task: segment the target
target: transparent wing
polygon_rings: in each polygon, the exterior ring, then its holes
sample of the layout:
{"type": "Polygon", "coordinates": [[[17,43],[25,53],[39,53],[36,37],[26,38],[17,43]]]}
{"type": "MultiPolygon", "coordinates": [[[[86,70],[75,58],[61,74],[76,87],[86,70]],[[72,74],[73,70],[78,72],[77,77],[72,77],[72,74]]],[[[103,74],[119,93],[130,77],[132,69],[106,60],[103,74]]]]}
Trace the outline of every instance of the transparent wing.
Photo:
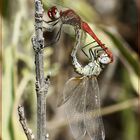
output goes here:
{"type": "Polygon", "coordinates": [[[103,123],[102,119],[100,115],[100,98],[99,89],[97,81],[95,77],[91,77],[93,78],[89,78],[88,83],[86,95],[85,104],[85,124],[88,135],[90,136],[91,140],[103,140],[105,139],[105,135],[103,123]]]}
{"type": "Polygon", "coordinates": [[[66,83],[64,87],[63,94],[60,95],[58,99],[57,104],[58,107],[62,105],[73,95],[75,90],[78,88],[81,83],[81,79],[77,77],[76,79],[75,77],[70,79],[66,82],[66,83]]]}
{"type": "Polygon", "coordinates": [[[63,95],[64,95],[64,100],[68,102],[65,103],[65,110],[67,117],[68,120],[70,125],[71,130],[73,135],[76,140],[82,140],[86,133],[86,129],[84,123],[84,106],[85,108],[84,101],[85,95],[87,88],[87,78],[73,78],[67,82],[66,87],[65,87],[63,95]],[[68,100],[68,94],[71,94],[70,98],[68,100]],[[70,87],[72,86],[73,88],[70,87]]]}

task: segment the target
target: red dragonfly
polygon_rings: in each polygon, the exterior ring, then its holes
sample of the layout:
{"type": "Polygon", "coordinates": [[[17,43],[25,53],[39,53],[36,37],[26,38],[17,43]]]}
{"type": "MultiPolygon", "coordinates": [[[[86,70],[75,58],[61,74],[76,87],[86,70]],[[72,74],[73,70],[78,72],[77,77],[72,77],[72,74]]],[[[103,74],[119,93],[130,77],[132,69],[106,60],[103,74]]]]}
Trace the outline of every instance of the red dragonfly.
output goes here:
{"type": "Polygon", "coordinates": [[[76,77],[69,79],[64,88],[63,95],[59,100],[59,106],[65,104],[65,107],[67,116],[70,126],[73,135],[76,140],[84,140],[87,133],[91,140],[103,140],[105,139],[105,135],[103,123],[102,119],[100,115],[100,96],[97,79],[96,78],[100,73],[102,70],[104,65],[111,63],[113,61],[113,57],[111,52],[108,49],[97,37],[87,23],[81,20],[81,19],[73,10],[69,9],[64,11],[60,11],[54,6],[48,10],[48,15],[51,20],[52,21],[44,21],[50,26],[47,30],[51,32],[58,23],[60,23],[60,28],[55,39],[54,43],[58,41],[60,37],[61,29],[63,24],[67,24],[71,25],[75,28],[76,36],[76,44],[73,49],[71,54],[72,58],[72,63],[74,67],[76,72],[81,75],[80,77],[76,77]],[[89,64],[84,67],[79,63],[77,59],[76,54],[79,48],[81,40],[81,30],[82,30],[90,35],[94,40],[92,43],[96,42],[98,45],[92,47],[95,48],[93,52],[89,48],[89,53],[91,58],[91,62],[89,64]],[[104,51],[100,53],[96,51],[104,51]]]}
{"type": "MultiPolygon", "coordinates": [[[[96,35],[92,30],[88,24],[81,19],[79,15],[78,15],[71,9],[70,9],[63,11],[61,10],[59,11],[56,6],[54,6],[52,7],[48,10],[48,17],[52,20],[48,21],[43,20],[45,21],[43,22],[46,22],[49,26],[50,27],[46,30],[48,30],[52,31],[57,24],[60,23],[60,28],[56,36],[54,41],[51,43],[53,44],[59,40],[61,33],[62,25],[65,24],[72,25],[75,29],[77,34],[77,32],[79,33],[78,29],[79,30],[82,30],[87,33],[96,41],[93,42],[96,42],[104,51],[108,56],[110,61],[106,63],[111,63],[113,60],[113,56],[111,51],[100,41],[96,35]]],[[[44,37],[45,39],[45,36],[44,37]]],[[[74,53],[75,55],[75,52],[74,53]]]]}

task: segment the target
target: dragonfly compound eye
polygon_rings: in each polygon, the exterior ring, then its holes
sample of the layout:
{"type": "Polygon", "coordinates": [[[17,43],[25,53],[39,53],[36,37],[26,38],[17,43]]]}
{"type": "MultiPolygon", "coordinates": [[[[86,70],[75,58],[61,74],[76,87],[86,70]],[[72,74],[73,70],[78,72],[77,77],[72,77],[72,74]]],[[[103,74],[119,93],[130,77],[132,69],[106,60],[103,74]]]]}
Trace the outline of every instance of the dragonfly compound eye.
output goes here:
{"type": "Polygon", "coordinates": [[[54,6],[52,7],[48,10],[48,15],[50,19],[54,20],[60,17],[60,15],[58,9],[54,6]]]}
{"type": "Polygon", "coordinates": [[[52,15],[51,11],[49,9],[48,14],[49,18],[52,19],[53,18],[52,15]]]}
{"type": "Polygon", "coordinates": [[[99,58],[98,59],[100,63],[105,64],[109,64],[111,61],[107,54],[103,54],[105,53],[101,54],[99,58]]]}
{"type": "Polygon", "coordinates": [[[54,19],[58,19],[60,17],[60,13],[56,7],[53,7],[52,10],[52,14],[54,19]]]}
{"type": "Polygon", "coordinates": [[[55,16],[56,19],[60,17],[60,14],[58,10],[57,9],[55,16]]]}

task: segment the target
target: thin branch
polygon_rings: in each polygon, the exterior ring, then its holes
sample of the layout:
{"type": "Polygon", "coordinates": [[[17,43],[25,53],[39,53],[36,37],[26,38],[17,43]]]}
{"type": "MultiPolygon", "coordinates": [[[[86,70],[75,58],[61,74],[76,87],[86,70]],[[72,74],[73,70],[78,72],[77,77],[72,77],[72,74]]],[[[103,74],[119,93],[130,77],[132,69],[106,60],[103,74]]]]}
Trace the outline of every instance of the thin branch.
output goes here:
{"type": "Polygon", "coordinates": [[[19,120],[26,135],[27,139],[28,140],[35,140],[35,136],[33,134],[31,129],[29,128],[28,128],[25,116],[24,112],[24,108],[20,105],[18,107],[19,120]]]}
{"type": "MultiPolygon", "coordinates": [[[[43,29],[43,8],[42,4],[40,0],[34,0],[35,4],[35,35],[32,39],[32,43],[35,54],[35,62],[36,80],[36,86],[37,104],[37,140],[47,140],[48,138],[48,134],[46,134],[46,95],[48,91],[49,83],[49,76],[46,77],[48,78],[44,78],[44,59],[43,50],[44,46],[43,29]]],[[[22,106],[19,106],[18,109],[19,116],[20,118],[20,122],[23,128],[28,140],[34,140],[33,135],[31,131],[27,126],[26,120],[25,119],[24,110],[22,106]]]]}
{"type": "Polygon", "coordinates": [[[48,91],[49,83],[49,78],[48,76],[45,80],[44,75],[44,59],[43,50],[44,46],[43,29],[43,8],[40,0],[35,0],[35,37],[32,38],[33,50],[34,48],[35,54],[35,61],[36,79],[36,85],[37,103],[37,140],[45,140],[46,138],[46,95],[48,91]]]}

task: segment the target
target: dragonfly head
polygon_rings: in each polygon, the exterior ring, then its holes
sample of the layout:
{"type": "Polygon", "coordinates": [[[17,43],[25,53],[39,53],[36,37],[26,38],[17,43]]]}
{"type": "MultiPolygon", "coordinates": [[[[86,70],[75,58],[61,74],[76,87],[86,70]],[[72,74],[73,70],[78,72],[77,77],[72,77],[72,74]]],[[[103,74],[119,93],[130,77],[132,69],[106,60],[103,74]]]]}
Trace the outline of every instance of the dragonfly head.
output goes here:
{"type": "Polygon", "coordinates": [[[106,53],[102,53],[98,58],[98,61],[102,64],[106,64],[104,65],[111,63],[111,59],[109,57],[106,53]]]}
{"type": "Polygon", "coordinates": [[[48,11],[48,15],[50,19],[55,20],[59,18],[60,18],[60,11],[56,8],[58,7],[55,6],[51,7],[48,11]]]}

